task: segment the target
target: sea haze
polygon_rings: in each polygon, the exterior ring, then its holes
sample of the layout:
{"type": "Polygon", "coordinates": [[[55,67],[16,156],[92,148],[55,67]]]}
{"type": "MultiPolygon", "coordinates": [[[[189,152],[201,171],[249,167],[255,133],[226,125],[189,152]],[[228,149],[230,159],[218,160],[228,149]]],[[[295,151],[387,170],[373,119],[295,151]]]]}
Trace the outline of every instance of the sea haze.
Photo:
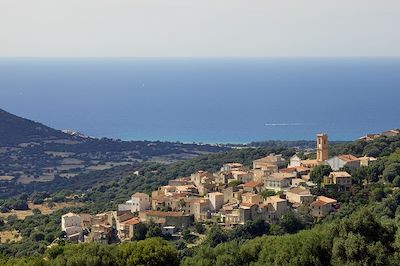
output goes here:
{"type": "Polygon", "coordinates": [[[227,143],[240,143],[262,140],[286,140],[313,139],[317,132],[327,132],[333,140],[352,140],[364,134],[400,127],[400,59],[374,58],[267,59],[104,59],[4,59],[0,60],[0,107],[12,113],[38,121],[58,129],[73,129],[92,136],[120,138],[127,140],[162,140],[192,142],[227,143]]]}

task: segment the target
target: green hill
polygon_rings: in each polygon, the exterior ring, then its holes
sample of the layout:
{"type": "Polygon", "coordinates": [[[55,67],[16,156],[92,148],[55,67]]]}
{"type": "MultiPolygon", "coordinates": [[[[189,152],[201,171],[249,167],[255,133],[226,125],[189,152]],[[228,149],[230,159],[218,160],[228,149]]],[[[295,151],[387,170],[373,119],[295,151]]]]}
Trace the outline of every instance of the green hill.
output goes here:
{"type": "Polygon", "coordinates": [[[20,143],[53,139],[60,138],[66,139],[70,139],[72,137],[60,131],[53,129],[42,124],[26,119],[17,116],[0,109],[0,145],[12,145],[20,143]]]}

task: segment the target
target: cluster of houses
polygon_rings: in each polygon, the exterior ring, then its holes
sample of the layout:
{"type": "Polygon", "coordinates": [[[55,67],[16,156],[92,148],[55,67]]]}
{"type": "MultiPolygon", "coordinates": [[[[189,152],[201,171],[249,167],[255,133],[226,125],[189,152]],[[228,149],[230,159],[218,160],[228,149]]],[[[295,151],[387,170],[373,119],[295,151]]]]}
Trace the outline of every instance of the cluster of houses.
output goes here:
{"type": "Polygon", "coordinates": [[[392,130],[388,130],[381,133],[375,134],[368,134],[359,138],[360,140],[371,141],[383,136],[388,137],[399,136],[400,134],[400,129],[390,129],[392,130]]]}
{"type": "Polygon", "coordinates": [[[163,232],[173,235],[196,222],[214,221],[224,226],[233,226],[245,223],[260,218],[269,223],[275,223],[290,209],[294,210],[303,205],[307,205],[310,209],[310,214],[317,219],[325,216],[339,207],[337,200],[322,196],[316,196],[311,193],[310,189],[316,186],[310,179],[310,171],[318,165],[329,164],[334,171],[323,179],[323,185],[335,185],[339,191],[349,191],[352,185],[351,175],[342,169],[348,167],[354,169],[368,164],[376,158],[364,157],[358,158],[352,155],[339,155],[328,159],[328,136],[324,134],[317,134],[317,140],[316,159],[302,160],[297,154],[287,160],[278,154],[272,154],[254,161],[251,169],[239,163],[225,163],[218,172],[214,173],[203,171],[198,171],[187,177],[170,180],[168,185],[160,187],[150,194],[142,193],[135,193],[124,204],[119,204],[117,210],[93,216],[82,214],[69,213],[62,216],[62,230],[66,232],[68,238],[72,240],[87,241],[108,241],[113,233],[122,241],[131,239],[140,223],[152,222],[160,226],[163,232]]]}

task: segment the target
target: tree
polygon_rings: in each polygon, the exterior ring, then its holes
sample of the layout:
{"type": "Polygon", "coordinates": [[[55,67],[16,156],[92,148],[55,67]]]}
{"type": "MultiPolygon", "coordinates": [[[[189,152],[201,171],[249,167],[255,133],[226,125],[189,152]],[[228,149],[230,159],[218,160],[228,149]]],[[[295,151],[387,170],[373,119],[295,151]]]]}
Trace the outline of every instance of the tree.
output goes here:
{"type": "Polygon", "coordinates": [[[185,241],[190,242],[195,238],[195,236],[191,234],[190,230],[187,228],[183,230],[182,233],[182,237],[185,241]]]}
{"type": "Polygon", "coordinates": [[[229,239],[232,240],[252,239],[258,236],[261,236],[268,233],[269,231],[269,225],[262,219],[257,219],[253,221],[248,221],[246,224],[237,226],[233,230],[229,232],[229,239]]]}
{"type": "Polygon", "coordinates": [[[288,211],[281,217],[278,224],[285,232],[290,233],[294,233],[304,228],[305,227],[301,220],[291,211],[288,211]]]}
{"type": "Polygon", "coordinates": [[[136,230],[134,232],[133,240],[144,240],[146,238],[147,230],[147,225],[141,222],[136,226],[136,230]]]}
{"type": "Polygon", "coordinates": [[[396,176],[400,175],[400,163],[392,163],[388,165],[383,172],[383,176],[388,182],[392,182],[396,176]]]}
{"type": "Polygon", "coordinates": [[[18,200],[16,200],[12,203],[11,208],[15,210],[28,210],[29,208],[26,200],[20,199],[18,200]]]}
{"type": "Polygon", "coordinates": [[[151,238],[142,241],[129,243],[125,243],[120,245],[117,257],[118,265],[144,265],[163,266],[165,265],[176,266],[180,265],[179,264],[177,249],[164,240],[160,238],[151,238]]]}
{"type": "Polygon", "coordinates": [[[44,240],[45,236],[43,232],[36,232],[31,235],[33,236],[31,236],[34,241],[38,242],[44,240]]]}
{"type": "Polygon", "coordinates": [[[319,165],[317,166],[311,171],[310,176],[311,179],[314,183],[319,184],[322,182],[323,178],[324,177],[329,175],[332,171],[331,167],[328,165],[326,165],[322,164],[324,165],[319,165]]]}
{"type": "Polygon", "coordinates": [[[228,183],[228,187],[235,187],[241,184],[242,184],[244,183],[238,180],[233,180],[234,181],[231,181],[228,183]]]}
{"type": "Polygon", "coordinates": [[[213,247],[217,246],[218,244],[226,242],[228,239],[227,233],[223,231],[218,225],[214,225],[210,230],[207,235],[206,240],[207,244],[208,242],[210,246],[213,247]]]}
{"type": "Polygon", "coordinates": [[[261,196],[264,200],[268,197],[276,195],[276,192],[273,190],[263,190],[260,194],[261,196]]]}
{"type": "Polygon", "coordinates": [[[399,187],[400,187],[400,175],[396,176],[393,180],[393,182],[392,182],[394,186],[399,187]]]}
{"type": "Polygon", "coordinates": [[[201,222],[195,222],[194,225],[194,227],[197,233],[200,234],[204,234],[205,230],[206,230],[204,226],[201,222]]]}
{"type": "Polygon", "coordinates": [[[150,224],[149,224],[146,235],[146,238],[161,237],[163,237],[162,231],[160,227],[157,225],[152,223],[150,224]]]}

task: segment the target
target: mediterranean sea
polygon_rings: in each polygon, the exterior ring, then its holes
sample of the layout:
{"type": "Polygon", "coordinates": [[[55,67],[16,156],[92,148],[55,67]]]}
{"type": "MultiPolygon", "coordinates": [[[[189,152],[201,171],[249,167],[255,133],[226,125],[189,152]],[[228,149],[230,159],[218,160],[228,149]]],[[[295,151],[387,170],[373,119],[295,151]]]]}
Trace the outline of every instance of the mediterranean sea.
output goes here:
{"type": "Polygon", "coordinates": [[[58,129],[72,129],[91,136],[117,138],[127,140],[151,140],[216,143],[242,143],[265,140],[312,140],[317,132],[327,132],[331,140],[353,140],[367,133],[379,132],[393,128],[400,128],[400,58],[219,58],[215,59],[177,58],[152,59],[148,58],[106,59],[95,58],[57,59],[23,58],[1,58],[0,63],[0,108],[58,129]]]}

